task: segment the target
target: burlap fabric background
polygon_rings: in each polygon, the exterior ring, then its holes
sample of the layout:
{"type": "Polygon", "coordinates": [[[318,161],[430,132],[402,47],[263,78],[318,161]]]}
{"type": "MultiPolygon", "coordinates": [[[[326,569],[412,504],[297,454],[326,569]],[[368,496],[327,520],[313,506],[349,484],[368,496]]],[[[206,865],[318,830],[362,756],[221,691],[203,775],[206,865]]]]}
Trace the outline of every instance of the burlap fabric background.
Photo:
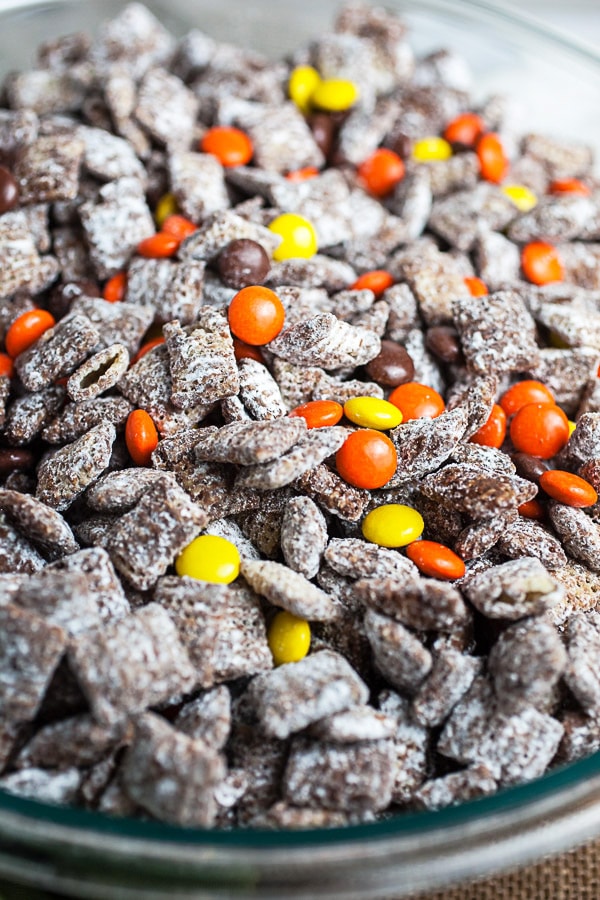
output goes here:
{"type": "MultiPolygon", "coordinates": [[[[410,900],[600,900],[600,841],[596,841],[567,853],[511,873],[465,885],[456,886],[450,889],[411,895],[410,900]]],[[[0,900],[71,900],[60,895],[30,888],[15,886],[0,882],[0,900]]],[[[397,900],[390,895],[389,900],[397,900]]]]}

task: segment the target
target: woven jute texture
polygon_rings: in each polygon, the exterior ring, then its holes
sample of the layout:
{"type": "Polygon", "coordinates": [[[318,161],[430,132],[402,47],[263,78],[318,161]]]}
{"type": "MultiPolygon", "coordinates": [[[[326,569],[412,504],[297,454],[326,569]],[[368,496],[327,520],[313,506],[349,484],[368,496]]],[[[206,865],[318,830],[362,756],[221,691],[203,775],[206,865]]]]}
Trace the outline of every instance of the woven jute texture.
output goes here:
{"type": "Polygon", "coordinates": [[[492,878],[433,892],[410,895],[410,900],[600,900],[600,841],[596,841],[559,856],[550,858],[528,867],[492,878]]]}

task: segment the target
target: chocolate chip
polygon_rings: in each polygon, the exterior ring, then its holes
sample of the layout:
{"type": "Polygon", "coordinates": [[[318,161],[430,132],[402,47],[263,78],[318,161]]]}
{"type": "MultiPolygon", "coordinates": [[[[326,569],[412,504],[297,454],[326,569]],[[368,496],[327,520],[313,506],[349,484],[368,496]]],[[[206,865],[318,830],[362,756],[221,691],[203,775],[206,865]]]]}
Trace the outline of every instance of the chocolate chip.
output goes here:
{"type": "Polygon", "coordinates": [[[393,341],[387,340],[382,340],[380,353],[368,363],[366,370],[369,377],[380,384],[388,386],[395,386],[412,380],[415,372],[414,364],[410,356],[403,346],[393,341]]]}
{"type": "Polygon", "coordinates": [[[512,455],[511,458],[517,470],[517,474],[521,477],[538,484],[541,475],[550,468],[544,460],[525,453],[520,452],[512,455]]]}
{"type": "Polygon", "coordinates": [[[335,123],[330,115],[323,113],[315,113],[309,119],[308,124],[312,131],[314,139],[320,150],[326,158],[330,155],[333,145],[335,135],[336,127],[335,123]]]}
{"type": "Polygon", "coordinates": [[[16,206],[19,198],[19,194],[17,182],[10,171],[3,166],[0,166],[0,214],[7,212],[16,206]]]}
{"type": "Polygon", "coordinates": [[[237,239],[229,243],[220,254],[217,263],[219,273],[224,284],[230,288],[241,289],[252,284],[263,284],[270,270],[270,263],[269,258],[262,245],[255,241],[248,239],[237,239]]]}
{"type": "Polygon", "coordinates": [[[59,285],[52,291],[48,303],[49,311],[53,314],[56,319],[60,319],[69,312],[72,302],[77,298],[82,296],[91,297],[101,297],[99,288],[97,284],[90,280],[80,280],[67,282],[59,285]]]}
{"type": "Polygon", "coordinates": [[[34,462],[34,456],[31,451],[22,449],[7,448],[5,449],[0,449],[0,476],[5,476],[12,472],[20,470],[23,471],[33,468],[34,462]]]}
{"type": "Polygon", "coordinates": [[[462,360],[462,353],[457,332],[452,326],[445,326],[444,325],[429,327],[426,336],[426,343],[427,349],[443,362],[448,363],[456,363],[462,360]]]}

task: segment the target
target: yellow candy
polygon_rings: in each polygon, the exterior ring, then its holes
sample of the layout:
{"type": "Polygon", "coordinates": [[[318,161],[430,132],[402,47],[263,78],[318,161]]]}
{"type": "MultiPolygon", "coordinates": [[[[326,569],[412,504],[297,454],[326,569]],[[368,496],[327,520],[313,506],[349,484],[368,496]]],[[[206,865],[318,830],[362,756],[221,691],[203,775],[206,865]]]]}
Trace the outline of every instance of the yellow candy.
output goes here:
{"type": "Polygon", "coordinates": [[[538,204],[537,196],[530,189],[523,185],[517,184],[506,185],[501,188],[504,193],[521,212],[526,212],[534,208],[538,204]]]}
{"type": "Polygon", "coordinates": [[[570,420],[568,420],[569,433],[569,437],[571,436],[576,429],[576,423],[570,420]]]}
{"type": "Polygon", "coordinates": [[[449,142],[443,138],[435,136],[431,136],[420,139],[414,142],[412,150],[412,157],[417,162],[433,162],[446,160],[452,156],[452,148],[449,142]]]}
{"type": "Polygon", "coordinates": [[[421,515],[414,509],[408,506],[400,504],[385,504],[370,511],[362,522],[362,533],[367,540],[384,547],[393,548],[405,546],[417,540],[422,534],[424,527],[424,521],[421,515]]]}
{"type": "Polygon", "coordinates": [[[154,217],[158,227],[161,228],[165,220],[172,215],[178,213],[178,205],[175,196],[171,193],[166,193],[158,201],[155,211],[154,217]]]}
{"type": "Polygon", "coordinates": [[[240,556],[236,546],[228,540],[216,535],[201,535],[192,541],[178,556],[175,561],[175,568],[178,575],[191,577],[199,580],[213,583],[228,584],[235,580],[239,574],[240,562],[240,556]]]}
{"type": "Polygon", "coordinates": [[[331,112],[339,112],[347,110],[354,105],[358,98],[359,94],[358,88],[356,84],[348,80],[334,79],[325,79],[320,82],[312,95],[312,104],[320,109],[331,112]]]}
{"type": "Polygon", "coordinates": [[[292,213],[284,213],[276,218],[268,227],[273,233],[281,236],[283,240],[273,253],[273,260],[280,261],[296,257],[310,258],[317,252],[318,246],[316,231],[313,226],[307,219],[292,213]]]}
{"type": "Polygon", "coordinates": [[[368,396],[359,396],[346,401],[344,405],[344,415],[355,424],[372,429],[383,430],[394,428],[402,422],[402,413],[396,406],[385,400],[368,396]]]}
{"type": "Polygon", "coordinates": [[[288,86],[288,90],[290,98],[304,114],[310,110],[312,97],[315,91],[322,81],[319,74],[312,66],[298,66],[291,72],[288,86]]]}
{"type": "Polygon", "coordinates": [[[301,660],[306,656],[310,645],[311,635],[309,624],[304,620],[293,615],[286,611],[281,611],[275,615],[269,627],[267,637],[269,646],[276,666],[301,660]]]}

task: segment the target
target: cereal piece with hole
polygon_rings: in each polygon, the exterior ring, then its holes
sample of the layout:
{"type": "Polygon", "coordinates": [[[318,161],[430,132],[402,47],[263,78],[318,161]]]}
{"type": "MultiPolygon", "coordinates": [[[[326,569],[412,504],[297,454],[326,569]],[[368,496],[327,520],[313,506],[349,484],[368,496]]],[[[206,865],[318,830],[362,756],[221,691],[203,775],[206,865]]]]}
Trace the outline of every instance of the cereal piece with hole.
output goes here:
{"type": "Polygon", "coordinates": [[[204,741],[187,736],[154,713],[147,713],[135,719],[134,736],[123,762],[120,779],[127,794],[136,804],[160,819],[177,825],[207,827],[213,824],[217,809],[214,797],[214,787],[225,778],[226,769],[225,761],[214,748],[209,747],[204,741]]]}
{"type": "Polygon", "coordinates": [[[339,654],[329,650],[322,650],[304,658],[298,662],[285,664],[270,672],[258,676],[249,684],[248,699],[255,710],[262,729],[268,737],[276,737],[282,740],[324,717],[366,702],[368,698],[368,688],[344,658],[339,654]]]}
{"type": "Polygon", "coordinates": [[[140,242],[155,233],[154,223],[140,182],[135,178],[128,177],[109,182],[99,189],[97,201],[87,200],[79,206],[79,214],[89,249],[90,259],[98,277],[102,279],[110,277],[124,268],[140,242]]]}
{"type": "Polygon", "coordinates": [[[134,407],[126,398],[117,396],[99,397],[74,403],[67,403],[59,415],[47,424],[42,433],[43,439],[51,444],[62,444],[71,442],[82,436],[93,427],[103,422],[113,424],[118,430],[123,427],[129,414],[134,407]]]}
{"type": "Polygon", "coordinates": [[[81,574],[86,578],[87,589],[93,596],[97,604],[101,620],[106,621],[125,617],[130,611],[130,605],[126,597],[121,583],[106,551],[100,547],[92,547],[88,549],[83,549],[52,563],[44,571],[45,575],[52,572],[81,574]]]}
{"type": "Polygon", "coordinates": [[[230,331],[224,316],[208,307],[201,307],[197,322],[193,325],[182,328],[178,321],[167,323],[163,330],[167,348],[172,385],[171,400],[176,407],[188,410],[200,404],[207,404],[238,393],[240,384],[230,331]]]}
{"type": "Polygon", "coordinates": [[[525,557],[493,566],[485,571],[469,576],[463,584],[463,590],[468,600],[484,615],[489,618],[514,621],[529,616],[542,614],[561,601],[564,595],[564,588],[546,569],[539,560],[532,557],[525,557]]]}
{"type": "Polygon", "coordinates": [[[270,603],[285,610],[300,618],[312,621],[329,621],[337,617],[340,610],[333,597],[314,585],[302,575],[277,562],[266,560],[243,560],[240,567],[241,574],[255,591],[268,599],[270,603]]]}
{"type": "Polygon", "coordinates": [[[390,803],[394,778],[394,745],[392,741],[386,740],[342,744],[318,743],[302,738],[298,738],[293,741],[283,780],[283,790],[288,801],[301,806],[313,807],[337,810],[356,814],[368,811],[375,811],[386,808],[390,803]]]}
{"type": "Polygon", "coordinates": [[[64,652],[67,642],[67,634],[62,628],[52,625],[31,611],[9,604],[0,607],[0,653],[3,688],[0,699],[0,708],[3,720],[17,722],[34,720],[53,674],[64,652]]]}
{"type": "Polygon", "coordinates": [[[284,512],[281,533],[281,548],[287,567],[311,580],[318,572],[322,556],[328,541],[327,524],[324,516],[315,503],[308,497],[300,497],[291,499],[284,512]]]}
{"type": "Polygon", "coordinates": [[[236,486],[264,491],[273,490],[290,484],[303,474],[321,463],[341,447],[347,436],[347,428],[335,426],[309,430],[292,449],[275,460],[261,465],[249,466],[238,472],[236,479],[236,486]]]}
{"type": "Polygon", "coordinates": [[[88,700],[94,717],[100,724],[113,725],[152,706],[190,690],[195,685],[195,672],[175,626],[166,612],[157,603],[151,603],[128,616],[108,623],[79,637],[71,643],[68,653],[69,664],[88,700]]]}
{"type": "Polygon", "coordinates": [[[567,668],[567,654],[556,628],[544,618],[531,618],[508,627],[500,636],[490,651],[488,662],[488,668],[493,680],[495,693],[501,709],[515,711],[531,705],[543,711],[550,709],[554,698],[554,688],[567,668]]]}
{"type": "Polygon", "coordinates": [[[436,810],[480,797],[486,796],[496,791],[498,786],[488,767],[482,763],[474,764],[459,772],[455,772],[426,782],[414,793],[413,798],[417,808],[428,810],[436,810]]]}
{"type": "Polygon", "coordinates": [[[41,463],[38,470],[38,481],[36,495],[38,499],[61,512],[68,508],[79,495],[102,474],[109,464],[116,433],[114,426],[109,423],[103,423],[92,428],[80,438],[56,451],[41,463]]]}
{"type": "Polygon", "coordinates": [[[132,585],[140,590],[148,589],[163,575],[178,553],[198,535],[207,522],[207,515],[179,486],[163,482],[152,485],[134,508],[120,518],[112,528],[107,538],[106,548],[116,568],[132,585]]]}
{"type": "Polygon", "coordinates": [[[195,668],[196,683],[203,687],[267,671],[272,668],[272,657],[267,643],[265,625],[258,597],[242,584],[233,586],[211,584],[184,577],[167,576],[159,581],[155,593],[155,601],[165,608],[174,622],[195,668]]]}
{"type": "Polygon", "coordinates": [[[70,527],[60,513],[29,495],[16,491],[0,489],[0,509],[23,535],[41,550],[51,560],[76,552],[79,548],[70,527]]]}
{"type": "Polygon", "coordinates": [[[365,615],[364,624],[367,637],[371,646],[376,667],[392,687],[404,693],[413,694],[432,668],[432,655],[414,635],[398,622],[368,609],[365,615]]]}
{"type": "Polygon", "coordinates": [[[116,385],[129,366],[129,354],[126,347],[121,344],[114,344],[100,350],[82,364],[69,378],[67,384],[67,393],[74,402],[90,401],[116,385]]]}

